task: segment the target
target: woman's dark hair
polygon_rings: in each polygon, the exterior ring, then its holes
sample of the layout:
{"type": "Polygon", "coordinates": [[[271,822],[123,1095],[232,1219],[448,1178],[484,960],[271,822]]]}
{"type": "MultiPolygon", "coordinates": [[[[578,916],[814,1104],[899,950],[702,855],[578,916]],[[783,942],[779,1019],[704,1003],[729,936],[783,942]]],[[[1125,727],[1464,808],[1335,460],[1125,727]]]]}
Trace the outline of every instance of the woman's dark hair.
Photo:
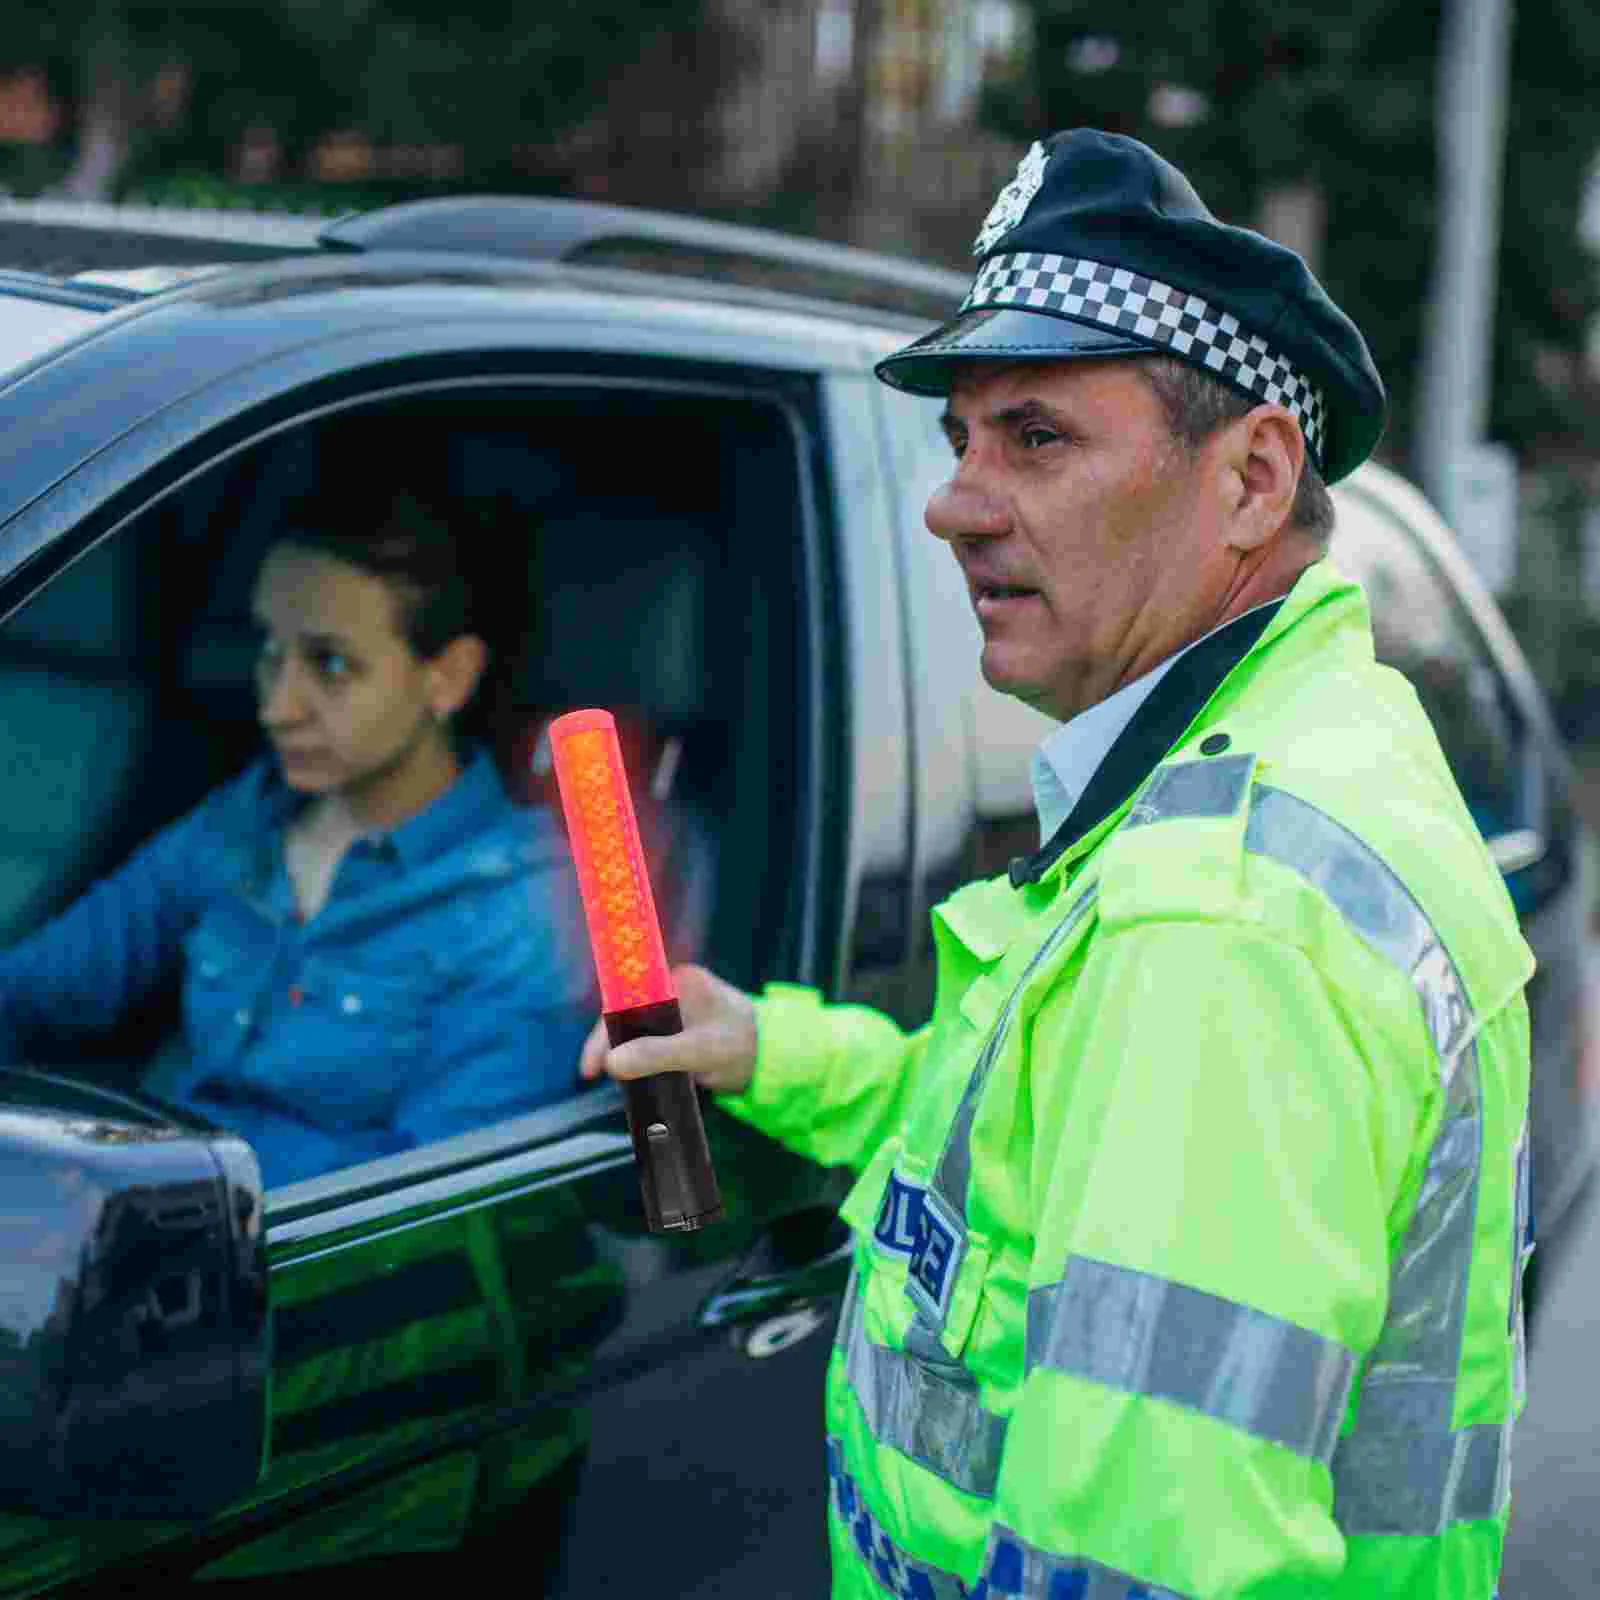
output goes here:
{"type": "Polygon", "coordinates": [[[419,658],[432,659],[459,635],[476,632],[487,639],[486,622],[472,569],[481,558],[482,535],[471,517],[450,517],[411,492],[402,491],[375,506],[365,497],[320,494],[297,502],[288,509],[283,530],[274,543],[322,553],[387,582],[397,599],[400,632],[419,658]]]}
{"type": "Polygon", "coordinates": [[[533,620],[526,562],[533,543],[526,512],[492,497],[481,500],[442,502],[405,488],[377,501],[363,484],[339,493],[321,492],[294,502],[287,510],[276,543],[324,553],[385,581],[396,596],[398,626],[416,656],[430,660],[462,634],[476,634],[488,647],[489,665],[467,707],[454,720],[457,732],[468,739],[491,738],[514,700],[518,666],[528,647],[533,620]]]}

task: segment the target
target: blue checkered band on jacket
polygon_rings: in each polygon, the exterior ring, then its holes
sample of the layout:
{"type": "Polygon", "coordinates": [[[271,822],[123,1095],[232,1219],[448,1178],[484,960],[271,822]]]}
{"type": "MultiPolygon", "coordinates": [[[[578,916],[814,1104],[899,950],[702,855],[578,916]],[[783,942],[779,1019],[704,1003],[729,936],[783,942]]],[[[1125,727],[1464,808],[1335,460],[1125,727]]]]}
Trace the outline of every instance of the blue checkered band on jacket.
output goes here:
{"type": "Polygon", "coordinates": [[[1191,293],[1118,266],[1040,251],[996,255],[983,265],[961,310],[1001,306],[1052,312],[1126,333],[1208,368],[1260,400],[1283,405],[1295,415],[1319,468],[1323,465],[1326,409],[1321,391],[1263,339],[1243,328],[1235,317],[1191,293]]]}

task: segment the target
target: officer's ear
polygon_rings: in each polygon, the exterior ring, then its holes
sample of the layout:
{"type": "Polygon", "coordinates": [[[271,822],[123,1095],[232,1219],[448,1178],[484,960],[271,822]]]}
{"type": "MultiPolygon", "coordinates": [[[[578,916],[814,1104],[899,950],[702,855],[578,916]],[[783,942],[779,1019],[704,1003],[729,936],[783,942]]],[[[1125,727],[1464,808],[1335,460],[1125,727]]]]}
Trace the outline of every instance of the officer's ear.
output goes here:
{"type": "Polygon", "coordinates": [[[1304,453],[1304,439],[1293,415],[1283,406],[1264,403],[1221,430],[1212,442],[1217,446],[1216,466],[1224,510],[1223,543],[1230,548],[1243,552],[1260,549],[1289,524],[1304,453]]]}

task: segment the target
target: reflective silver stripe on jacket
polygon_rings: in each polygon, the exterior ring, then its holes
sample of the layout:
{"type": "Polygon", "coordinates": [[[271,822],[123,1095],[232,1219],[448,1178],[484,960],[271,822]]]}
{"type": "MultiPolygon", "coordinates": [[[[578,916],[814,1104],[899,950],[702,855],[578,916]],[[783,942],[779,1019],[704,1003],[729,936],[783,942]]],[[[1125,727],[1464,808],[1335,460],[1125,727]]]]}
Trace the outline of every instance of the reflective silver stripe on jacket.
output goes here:
{"type": "Polygon", "coordinates": [[[845,1354],[846,1379],[860,1406],[875,1442],[893,1449],[967,1494],[993,1499],[1006,1437],[1006,1419],[981,1406],[976,1379],[931,1337],[920,1337],[913,1322],[904,1352],[870,1342],[865,1331],[860,1300],[853,1278],[839,1325],[838,1344],[845,1354]]]}
{"type": "Polygon", "coordinates": [[[1423,912],[1388,866],[1355,835],[1308,803],[1264,784],[1255,788],[1245,840],[1246,849],[1279,862],[1320,889],[1375,952],[1407,974],[1420,997],[1446,1082],[1453,1076],[1472,1028],[1472,1015],[1456,970],[1423,912]]]}
{"type": "Polygon", "coordinates": [[[1221,818],[1235,815],[1249,790],[1256,758],[1252,753],[1191,761],[1159,767],[1125,819],[1122,827],[1132,829],[1155,822],[1187,818],[1221,818]]]}
{"type": "Polygon", "coordinates": [[[997,1523],[991,1527],[982,1579],[977,1592],[992,1600],[1111,1600],[1184,1600],[1176,1592],[1149,1584],[1095,1562],[1081,1558],[1057,1556],[1027,1543],[1006,1526],[997,1523]]]}
{"type": "Polygon", "coordinates": [[[1338,1446],[1332,1465],[1336,1519],[1345,1534],[1435,1535],[1452,1523],[1497,1516],[1506,1504],[1509,1487],[1509,1430],[1501,1425],[1452,1431],[1451,1422],[1472,1252],[1482,1134],[1478,1061],[1475,1045],[1469,1045],[1450,1079],[1443,1122],[1431,1151],[1414,1215],[1391,1269],[1389,1310],[1361,1380],[1356,1427],[1338,1446]]]}
{"type": "Polygon", "coordinates": [[[826,1448],[832,1508],[848,1532],[860,1560],[885,1592],[899,1600],[976,1600],[972,1590],[952,1573],[915,1559],[891,1540],[867,1507],[854,1480],[845,1467],[843,1449],[838,1440],[829,1437],[826,1448]]]}
{"type": "MultiPolygon", "coordinates": [[[[1446,1091],[1443,1119],[1431,1150],[1413,1217],[1391,1269],[1388,1314],[1361,1378],[1356,1427],[1336,1448],[1332,1463],[1336,1520],[1345,1534],[1435,1535],[1454,1522],[1495,1517],[1506,1507],[1509,1490],[1509,1424],[1451,1429],[1471,1263],[1483,1132],[1480,1077],[1472,1016],[1459,975],[1420,907],[1382,860],[1348,830],[1304,801],[1263,784],[1254,791],[1246,848],[1277,861],[1320,888],[1371,947],[1407,975],[1421,999],[1446,1091]]],[[[1515,1330],[1518,1366],[1522,1360],[1520,1327],[1515,1330]]]]}
{"type": "Polygon", "coordinates": [[[970,1177],[970,1135],[973,1118],[985,1081],[1005,1041],[1026,984],[1041,965],[1056,953],[1081,921],[1098,893],[1098,884],[1091,884],[1080,893],[1062,920],[1032,956],[998,1016],[967,1085],[946,1140],[930,1188],[959,1217],[964,1220],[966,1196],[970,1177]]]}
{"type": "Polygon", "coordinates": [[[1531,1130],[1529,1121],[1525,1118],[1517,1146],[1516,1169],[1516,1193],[1512,1300],[1509,1317],[1509,1329],[1515,1338],[1516,1368],[1514,1379],[1514,1402],[1519,1407],[1526,1401],[1527,1383],[1525,1337],[1524,1272],[1533,1251],[1531,1200],[1531,1130]]]}
{"type": "MultiPolygon", "coordinates": [[[[1059,950],[1090,909],[1099,887],[1092,883],[1079,894],[1065,916],[1030,959],[996,1019],[967,1084],[948,1133],[923,1204],[931,1202],[949,1230],[964,1240],[966,1223],[966,1200],[970,1178],[970,1138],[973,1118],[986,1080],[1010,1029],[1024,987],[1040,966],[1059,950]]],[[[942,1328],[946,1306],[931,1298],[913,1274],[908,1277],[907,1291],[923,1320],[934,1328],[942,1328]]]]}
{"type": "Polygon", "coordinates": [[[1354,1370],[1353,1354],[1339,1344],[1253,1308],[1138,1271],[1081,1256],[1072,1256],[1062,1281],[1030,1291],[1027,1308],[1026,1371],[1041,1365],[1123,1391],[1176,1402],[1327,1464],[1333,1453],[1354,1370]]]}

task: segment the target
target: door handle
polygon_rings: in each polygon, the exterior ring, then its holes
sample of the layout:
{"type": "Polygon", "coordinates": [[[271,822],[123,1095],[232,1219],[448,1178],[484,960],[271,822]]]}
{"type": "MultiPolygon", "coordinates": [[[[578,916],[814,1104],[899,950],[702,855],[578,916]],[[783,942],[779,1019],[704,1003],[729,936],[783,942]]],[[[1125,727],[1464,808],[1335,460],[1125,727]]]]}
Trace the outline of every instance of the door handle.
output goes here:
{"type": "Polygon", "coordinates": [[[833,1217],[819,1244],[797,1261],[792,1242],[785,1240],[777,1229],[762,1238],[729,1280],[703,1302],[697,1320],[700,1327],[708,1329],[730,1328],[778,1315],[807,1304],[843,1293],[854,1257],[854,1237],[845,1223],[833,1217]]]}
{"type": "Polygon", "coordinates": [[[1489,853],[1502,874],[1508,876],[1538,862],[1547,852],[1547,840],[1535,829],[1516,829],[1497,834],[1486,841],[1489,853]]]}

